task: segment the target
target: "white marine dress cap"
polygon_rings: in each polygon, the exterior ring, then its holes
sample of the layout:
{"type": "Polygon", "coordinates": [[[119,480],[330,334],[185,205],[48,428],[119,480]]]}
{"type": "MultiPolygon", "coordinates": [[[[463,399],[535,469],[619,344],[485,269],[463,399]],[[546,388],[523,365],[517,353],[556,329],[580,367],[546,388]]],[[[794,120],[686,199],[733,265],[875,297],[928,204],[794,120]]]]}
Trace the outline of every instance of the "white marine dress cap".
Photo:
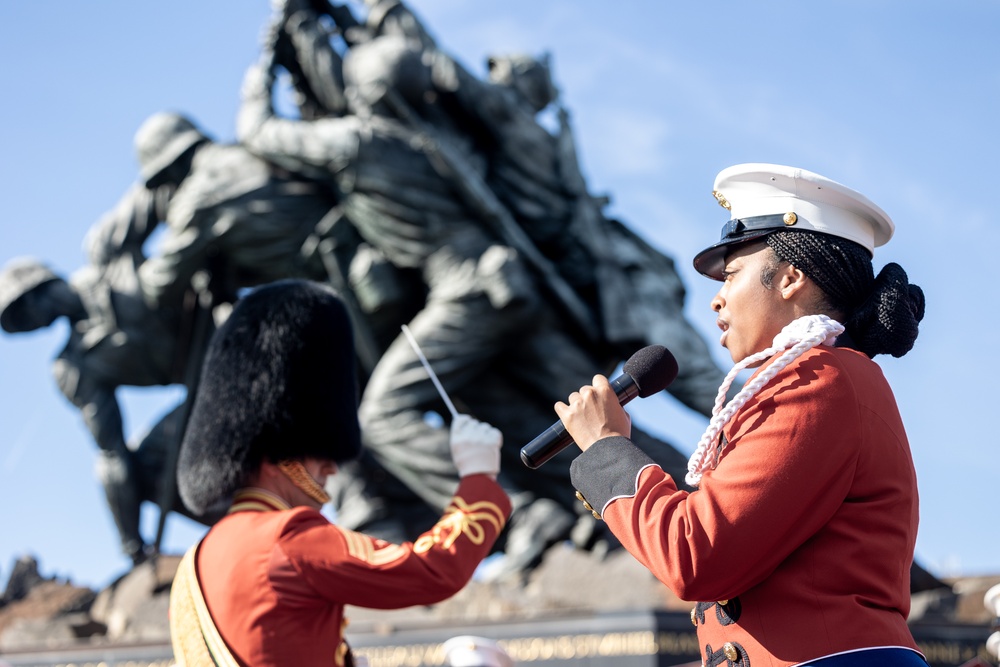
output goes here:
{"type": "Polygon", "coordinates": [[[514,667],[514,663],[510,655],[493,640],[482,637],[466,635],[449,638],[443,645],[445,659],[444,664],[449,667],[514,667]]]}
{"type": "Polygon", "coordinates": [[[721,280],[725,257],[734,245],[761,238],[780,230],[801,230],[837,236],[858,243],[872,254],[875,248],[888,242],[894,231],[894,223],[884,211],[860,193],[826,177],[800,168],[764,163],[745,163],[722,170],[716,178],[713,193],[718,203],[730,212],[730,220],[723,227],[720,241],[697,254],[693,262],[696,270],[710,278],[721,280]]]}

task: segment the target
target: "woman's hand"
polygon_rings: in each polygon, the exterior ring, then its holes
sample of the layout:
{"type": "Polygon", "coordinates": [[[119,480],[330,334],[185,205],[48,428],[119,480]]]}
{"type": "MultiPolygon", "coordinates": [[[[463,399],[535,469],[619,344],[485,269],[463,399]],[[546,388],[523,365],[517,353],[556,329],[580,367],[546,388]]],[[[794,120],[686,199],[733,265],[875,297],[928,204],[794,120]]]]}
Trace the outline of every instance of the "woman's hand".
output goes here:
{"type": "Polygon", "coordinates": [[[630,417],[621,405],[607,378],[601,375],[595,375],[591,385],[583,387],[569,396],[568,403],[559,402],[555,404],[555,410],[566,429],[581,450],[585,451],[597,440],[614,436],[630,437],[631,429],[630,417]]]}

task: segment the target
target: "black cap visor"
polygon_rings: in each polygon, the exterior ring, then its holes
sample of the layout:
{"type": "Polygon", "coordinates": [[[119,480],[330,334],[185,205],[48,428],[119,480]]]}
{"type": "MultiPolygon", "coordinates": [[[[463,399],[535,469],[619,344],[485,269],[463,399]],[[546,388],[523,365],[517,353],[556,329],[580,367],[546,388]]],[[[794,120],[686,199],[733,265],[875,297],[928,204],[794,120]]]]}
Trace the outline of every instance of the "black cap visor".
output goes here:
{"type": "Polygon", "coordinates": [[[733,219],[727,222],[722,229],[720,241],[710,246],[696,255],[693,261],[694,268],[703,275],[715,280],[722,280],[726,256],[734,246],[762,238],[780,229],[788,228],[783,214],[775,214],[738,219],[733,219]]]}

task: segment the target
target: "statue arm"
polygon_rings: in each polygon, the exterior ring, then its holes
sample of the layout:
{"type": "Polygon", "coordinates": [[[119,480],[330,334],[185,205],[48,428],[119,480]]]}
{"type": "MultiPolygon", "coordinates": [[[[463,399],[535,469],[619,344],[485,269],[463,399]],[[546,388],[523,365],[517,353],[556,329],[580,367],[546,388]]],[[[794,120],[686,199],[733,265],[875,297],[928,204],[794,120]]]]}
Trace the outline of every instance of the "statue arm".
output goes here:
{"type": "Polygon", "coordinates": [[[54,362],[53,371],[59,389],[68,400],[81,411],[84,422],[101,450],[111,452],[122,452],[126,450],[122,414],[113,388],[95,380],[88,368],[84,359],[79,358],[84,352],[73,353],[68,349],[54,362]]]}
{"type": "Polygon", "coordinates": [[[279,52],[278,63],[288,70],[294,87],[300,97],[299,104],[304,116],[340,115],[346,112],[347,106],[344,90],[343,65],[342,59],[330,42],[330,36],[320,23],[318,13],[310,10],[301,10],[294,13],[285,23],[284,30],[287,40],[278,40],[287,47],[279,52]]]}
{"type": "Polygon", "coordinates": [[[289,170],[317,180],[328,180],[331,172],[338,172],[356,155],[358,138],[357,126],[353,118],[329,118],[307,121],[284,119],[275,114],[271,98],[274,81],[274,69],[273,54],[265,50],[259,62],[249,68],[244,79],[241,106],[237,119],[237,138],[249,150],[260,157],[289,170]]]}
{"type": "Polygon", "coordinates": [[[510,91],[496,84],[483,81],[474,76],[459,62],[443,51],[435,50],[430,54],[431,62],[432,82],[437,92],[453,99],[464,114],[491,134],[498,134],[498,129],[509,123],[514,114],[515,101],[510,97],[510,91]]]}
{"type": "Polygon", "coordinates": [[[366,18],[366,26],[373,35],[396,35],[419,41],[423,49],[436,49],[437,45],[435,40],[415,13],[401,0],[365,0],[368,7],[368,14],[366,18]]]}
{"type": "MultiPolygon", "coordinates": [[[[205,224],[213,211],[200,209],[192,211],[182,211],[175,215],[176,222],[171,220],[167,233],[163,236],[158,253],[145,261],[138,267],[138,281],[146,304],[153,309],[168,307],[176,307],[180,304],[187,289],[191,287],[194,275],[209,264],[209,255],[214,237],[212,224],[205,224]]],[[[218,223],[223,224],[224,220],[220,219],[218,223]]]]}
{"type": "Polygon", "coordinates": [[[569,192],[577,196],[588,196],[587,184],[580,167],[578,153],[574,135],[569,118],[569,112],[560,103],[557,113],[559,125],[559,132],[557,138],[559,175],[569,192]]]}
{"type": "Polygon", "coordinates": [[[255,140],[261,129],[269,120],[276,117],[272,103],[272,89],[275,81],[274,70],[275,64],[273,51],[269,48],[265,48],[257,62],[251,65],[245,73],[241,91],[241,105],[237,116],[236,129],[237,139],[244,143],[255,140]]]}
{"type": "Polygon", "coordinates": [[[143,256],[143,245],[161,221],[165,219],[167,207],[173,192],[173,186],[162,186],[152,190],[136,183],[126,193],[114,208],[103,215],[87,232],[84,242],[84,250],[91,263],[98,266],[104,266],[116,257],[126,253],[133,253],[138,257],[143,256]]]}

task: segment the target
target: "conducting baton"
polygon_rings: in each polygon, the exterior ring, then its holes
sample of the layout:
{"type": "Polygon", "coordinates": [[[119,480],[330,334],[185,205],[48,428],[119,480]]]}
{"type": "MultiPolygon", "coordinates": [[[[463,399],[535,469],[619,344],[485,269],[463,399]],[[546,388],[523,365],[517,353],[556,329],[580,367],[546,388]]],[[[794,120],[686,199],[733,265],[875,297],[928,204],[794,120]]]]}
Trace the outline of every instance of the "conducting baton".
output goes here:
{"type": "Polygon", "coordinates": [[[420,348],[407,325],[403,324],[401,328],[411,346],[418,356],[439,394],[445,403],[451,414],[453,419],[459,416],[456,409],[444,389],[435,373],[420,348]]]}

